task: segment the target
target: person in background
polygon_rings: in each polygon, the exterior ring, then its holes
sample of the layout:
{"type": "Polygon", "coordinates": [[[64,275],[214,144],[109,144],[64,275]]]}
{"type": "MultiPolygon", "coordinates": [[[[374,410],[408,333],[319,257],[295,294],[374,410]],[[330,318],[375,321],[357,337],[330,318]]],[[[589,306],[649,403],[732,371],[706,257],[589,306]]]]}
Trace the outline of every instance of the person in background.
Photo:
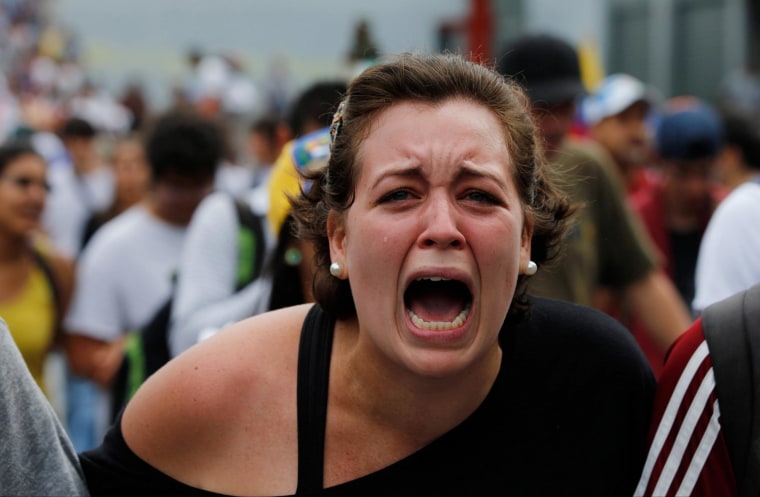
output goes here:
{"type": "Polygon", "coordinates": [[[271,230],[277,237],[286,218],[290,212],[290,197],[299,195],[301,188],[301,179],[300,172],[306,168],[322,168],[329,157],[329,119],[339,97],[345,92],[346,82],[338,80],[318,82],[303,91],[293,106],[293,110],[289,116],[288,123],[294,138],[285,145],[274,166],[269,178],[269,207],[267,218],[271,230]]]}
{"type": "Polygon", "coordinates": [[[168,113],[155,120],[146,136],[145,149],[151,172],[151,184],[145,199],[108,222],[97,231],[82,254],[77,267],[77,283],[71,306],[64,322],[72,371],[97,383],[102,389],[99,398],[99,441],[111,418],[107,392],[122,361],[125,335],[146,323],[171,295],[174,275],[185,238],[186,227],[199,203],[212,190],[214,176],[224,148],[221,131],[214,123],[192,112],[177,111],[168,113]]]}
{"type": "Polygon", "coordinates": [[[272,231],[278,235],[271,263],[272,283],[268,309],[272,310],[308,302],[314,302],[312,283],[315,268],[314,248],[309,241],[300,239],[296,232],[296,224],[291,211],[292,199],[298,197],[305,185],[303,173],[324,168],[329,158],[329,119],[346,89],[346,84],[339,82],[320,83],[305,91],[296,104],[290,119],[291,125],[300,130],[296,139],[291,142],[275,164],[269,191],[270,202],[267,217],[272,231]]]}
{"type": "Polygon", "coordinates": [[[44,380],[44,367],[49,354],[54,347],[61,345],[60,326],[73,289],[74,279],[73,261],[58,254],[41,235],[41,218],[48,192],[47,166],[43,159],[27,144],[11,142],[0,146],[0,315],[11,327],[11,335],[16,343],[35,381],[44,392],[48,392],[44,380]]]}
{"type": "MultiPolygon", "coordinates": [[[[32,140],[37,150],[48,158],[50,191],[42,219],[44,228],[51,240],[54,248],[64,256],[77,262],[81,252],[85,227],[89,218],[96,212],[106,208],[112,201],[114,193],[114,180],[111,168],[102,163],[97,148],[100,132],[90,121],[79,117],[69,117],[56,127],[56,136],[44,131],[47,126],[34,133],[32,140]],[[59,150],[58,145],[62,145],[63,150],[59,150]]],[[[95,442],[92,435],[94,422],[90,413],[97,394],[93,384],[71,373],[70,363],[65,369],[65,386],[66,427],[77,451],[92,446],[95,442]]]]}
{"type": "Polygon", "coordinates": [[[724,145],[720,156],[716,163],[715,175],[729,192],[748,181],[753,181],[760,173],[760,133],[747,114],[736,110],[722,109],[721,113],[724,135],[724,145]]]}
{"type": "Polygon", "coordinates": [[[585,91],[581,78],[577,52],[567,42],[552,35],[532,34],[514,40],[505,47],[498,69],[501,73],[514,79],[526,88],[550,164],[562,175],[566,193],[572,201],[583,205],[570,234],[564,259],[550,270],[542,271],[531,281],[531,291],[538,295],[557,298],[603,309],[609,308],[610,288],[616,299],[620,298],[626,307],[641,317],[661,350],[666,350],[690,322],[690,317],[673,284],[663,270],[657,267],[654,250],[626,201],[624,192],[615,167],[604,150],[592,141],[572,139],[569,134],[574,121],[576,101],[585,91]]]}
{"type": "Polygon", "coordinates": [[[76,453],[58,417],[31,375],[13,339],[5,321],[0,317],[0,421],[0,496],[31,497],[58,495],[85,497],[89,495],[76,453]]]}
{"type": "Polygon", "coordinates": [[[114,193],[114,182],[112,170],[101,162],[97,152],[96,143],[98,132],[88,121],[80,118],[70,118],[62,126],[59,133],[70,160],[70,165],[50,168],[51,193],[43,215],[43,223],[55,246],[64,256],[76,259],[80,253],[85,225],[92,214],[106,208],[112,201],[114,193]]]}
{"type": "Polygon", "coordinates": [[[690,306],[694,295],[694,274],[699,246],[706,226],[715,208],[724,195],[723,189],[713,180],[717,163],[723,149],[724,133],[720,117],[707,103],[688,97],[677,97],[666,102],[655,131],[655,146],[658,168],[661,174],[653,179],[648,190],[641,190],[631,196],[632,205],[644,223],[648,233],[659,251],[661,264],[676,286],[683,301],[690,306]]]}
{"type": "Polygon", "coordinates": [[[692,308],[698,313],[707,306],[760,282],[760,216],[760,130],[747,118],[735,114],[726,119],[726,150],[718,162],[718,173],[728,187],[734,186],[730,192],[717,207],[710,220],[701,241],[697,258],[695,274],[695,292],[692,308]]]}
{"type": "Polygon", "coordinates": [[[352,81],[331,125],[332,147],[327,166],[310,174],[304,197],[294,200],[293,212],[299,236],[315,245],[314,293],[317,303],[285,308],[251,317],[217,334],[177,357],[143,383],[100,448],[79,455],[90,491],[94,496],[156,493],[199,496],[230,495],[631,495],[640,474],[654,383],[649,366],[631,338],[617,321],[591,308],[526,295],[526,281],[559,250],[573,207],[554,188],[523,93],[494,71],[454,55],[405,54],[369,68],[352,81]]]}
{"type": "Polygon", "coordinates": [[[617,73],[607,77],[591,92],[582,98],[580,108],[584,122],[587,126],[589,136],[606,150],[614,162],[629,196],[640,190],[648,190],[652,181],[652,148],[651,117],[656,108],[658,100],[657,92],[629,74],[617,73]]]}
{"type": "MultiPolygon", "coordinates": [[[[632,76],[621,72],[607,76],[593,91],[581,97],[579,108],[590,138],[607,152],[623,185],[629,204],[633,207],[632,196],[646,196],[655,185],[658,176],[652,155],[652,121],[657,109],[658,96],[655,90],[632,76]]],[[[601,308],[621,321],[632,333],[647,357],[655,373],[660,372],[666,351],[662,345],[625,306],[614,289],[608,292],[599,292],[601,308]]]]}
{"type": "Polygon", "coordinates": [[[111,165],[114,176],[114,197],[112,203],[104,210],[93,213],[87,223],[83,236],[82,247],[84,247],[92,236],[102,225],[141,201],[147,192],[149,187],[151,174],[150,167],[145,156],[145,151],[141,138],[136,135],[129,135],[118,140],[114,147],[111,158],[111,165]]]}
{"type": "Polygon", "coordinates": [[[137,80],[133,80],[128,82],[122,91],[119,100],[120,104],[129,111],[130,118],[129,133],[135,133],[141,131],[144,125],[149,119],[150,107],[144,82],[137,80]]]}
{"type": "MultiPolygon", "coordinates": [[[[724,194],[723,190],[713,178],[716,162],[723,146],[723,133],[719,116],[705,103],[690,97],[678,97],[665,103],[655,128],[655,142],[652,162],[655,166],[648,175],[647,185],[629,193],[629,200],[658,252],[660,266],[671,279],[683,301],[691,313],[691,304],[694,294],[694,275],[699,244],[711,215],[724,194]]],[[[646,330],[641,317],[630,311],[623,310],[620,317],[632,332],[657,372],[661,369],[666,354],[652,338],[652,334],[646,330]]]]}
{"type": "MultiPolygon", "coordinates": [[[[290,271],[294,266],[298,273],[309,271],[309,259],[302,256],[304,250],[300,241],[294,240],[290,232],[282,233],[281,226],[271,227],[264,217],[271,209],[274,201],[277,208],[288,202],[284,192],[266,181],[249,191],[242,199],[254,214],[260,216],[266,238],[266,272],[237,292],[236,285],[238,254],[240,247],[237,216],[230,196],[223,193],[213,194],[201,204],[188,229],[187,241],[182,253],[169,335],[170,351],[174,357],[194,345],[202,338],[229,324],[244,318],[270,309],[270,294],[273,283],[278,291],[284,285],[302,287],[300,278],[294,280],[290,271]],[[269,256],[273,249],[278,259],[272,260],[269,256]],[[274,248],[276,235],[279,240],[278,246],[287,248],[274,248]],[[286,262],[284,252],[289,251],[290,257],[286,262]]],[[[310,164],[320,168],[325,162],[327,149],[314,140],[315,131],[322,140],[325,132],[329,141],[329,123],[334,109],[346,88],[345,83],[320,81],[309,86],[301,95],[294,106],[289,120],[297,138],[282,148],[275,170],[278,178],[284,165],[292,166],[295,156],[303,165],[310,164]]],[[[288,169],[288,174],[298,174],[293,170],[288,169]]]]}
{"type": "Polygon", "coordinates": [[[250,189],[266,182],[271,172],[272,167],[283,147],[291,138],[287,124],[280,118],[268,115],[255,119],[246,131],[244,139],[239,139],[243,150],[235,151],[230,149],[225,161],[220,165],[215,182],[216,190],[231,194],[236,197],[245,197],[250,189]]]}
{"type": "Polygon", "coordinates": [[[292,138],[292,134],[286,122],[275,115],[267,115],[254,120],[249,129],[247,145],[255,169],[253,186],[257,186],[268,182],[272,168],[287,142],[292,138]]]}
{"type": "Polygon", "coordinates": [[[269,298],[268,310],[273,310],[309,302],[314,302],[312,283],[314,269],[313,265],[314,251],[310,244],[298,238],[296,234],[295,221],[290,213],[283,222],[271,259],[271,275],[272,283],[269,298]]]}

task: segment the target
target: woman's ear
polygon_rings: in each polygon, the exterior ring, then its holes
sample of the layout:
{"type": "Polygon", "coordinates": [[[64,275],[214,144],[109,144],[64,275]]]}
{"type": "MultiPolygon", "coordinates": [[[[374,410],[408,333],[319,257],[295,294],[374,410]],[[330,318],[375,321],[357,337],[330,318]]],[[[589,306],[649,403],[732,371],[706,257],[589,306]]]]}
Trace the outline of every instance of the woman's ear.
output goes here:
{"type": "Polygon", "coordinates": [[[520,255],[520,267],[525,267],[531,259],[531,251],[533,231],[533,221],[526,216],[524,222],[523,230],[521,238],[520,255]]]}
{"type": "Polygon", "coordinates": [[[346,234],[343,215],[342,215],[332,211],[328,214],[327,223],[327,233],[329,244],[331,261],[335,262],[339,262],[345,266],[346,252],[346,234]]]}

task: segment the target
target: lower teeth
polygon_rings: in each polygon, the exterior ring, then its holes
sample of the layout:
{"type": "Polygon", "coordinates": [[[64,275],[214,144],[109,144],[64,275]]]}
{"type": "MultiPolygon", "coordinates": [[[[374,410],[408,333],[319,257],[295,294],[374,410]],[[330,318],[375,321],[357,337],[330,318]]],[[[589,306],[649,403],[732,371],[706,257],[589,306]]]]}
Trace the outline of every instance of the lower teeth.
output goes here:
{"type": "Polygon", "coordinates": [[[432,330],[436,331],[453,329],[461,326],[468,316],[470,309],[469,303],[457,316],[455,319],[450,322],[441,322],[443,321],[429,322],[424,320],[418,316],[411,310],[407,308],[407,311],[414,325],[421,329],[432,330]]]}

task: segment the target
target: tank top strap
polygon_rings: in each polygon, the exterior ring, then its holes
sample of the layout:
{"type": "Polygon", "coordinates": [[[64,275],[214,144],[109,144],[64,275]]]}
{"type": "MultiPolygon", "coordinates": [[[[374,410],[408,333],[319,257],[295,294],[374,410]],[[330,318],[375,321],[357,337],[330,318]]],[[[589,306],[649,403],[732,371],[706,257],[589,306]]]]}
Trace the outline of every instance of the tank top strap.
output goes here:
{"type": "Polygon", "coordinates": [[[298,478],[297,495],[313,492],[323,489],[324,453],[330,362],[335,321],[333,317],[322,309],[319,305],[315,303],[309,311],[304,321],[301,333],[298,358],[297,389],[298,455],[298,478]]]}

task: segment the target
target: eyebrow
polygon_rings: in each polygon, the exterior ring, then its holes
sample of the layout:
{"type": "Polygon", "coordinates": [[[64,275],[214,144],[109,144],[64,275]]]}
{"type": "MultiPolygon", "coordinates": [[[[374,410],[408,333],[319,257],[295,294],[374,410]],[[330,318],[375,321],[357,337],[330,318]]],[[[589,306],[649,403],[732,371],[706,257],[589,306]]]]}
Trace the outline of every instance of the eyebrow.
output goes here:
{"type": "Polygon", "coordinates": [[[412,166],[410,167],[401,167],[393,168],[382,173],[371,185],[371,189],[375,189],[382,181],[389,177],[403,177],[418,178],[423,176],[421,166],[412,166]]]}
{"type": "Polygon", "coordinates": [[[510,180],[510,176],[508,175],[504,178],[498,176],[490,171],[470,166],[469,164],[465,163],[458,173],[456,179],[469,178],[485,178],[490,180],[499,185],[506,186],[504,179],[510,180]]]}
{"type": "MultiPolygon", "coordinates": [[[[460,180],[466,178],[485,178],[490,180],[499,185],[505,186],[503,179],[489,171],[473,167],[465,162],[457,173],[455,180],[460,180]]],[[[421,166],[412,166],[410,167],[402,167],[394,168],[383,173],[372,183],[371,188],[374,189],[384,180],[389,177],[399,177],[420,178],[424,176],[421,166]]]]}

